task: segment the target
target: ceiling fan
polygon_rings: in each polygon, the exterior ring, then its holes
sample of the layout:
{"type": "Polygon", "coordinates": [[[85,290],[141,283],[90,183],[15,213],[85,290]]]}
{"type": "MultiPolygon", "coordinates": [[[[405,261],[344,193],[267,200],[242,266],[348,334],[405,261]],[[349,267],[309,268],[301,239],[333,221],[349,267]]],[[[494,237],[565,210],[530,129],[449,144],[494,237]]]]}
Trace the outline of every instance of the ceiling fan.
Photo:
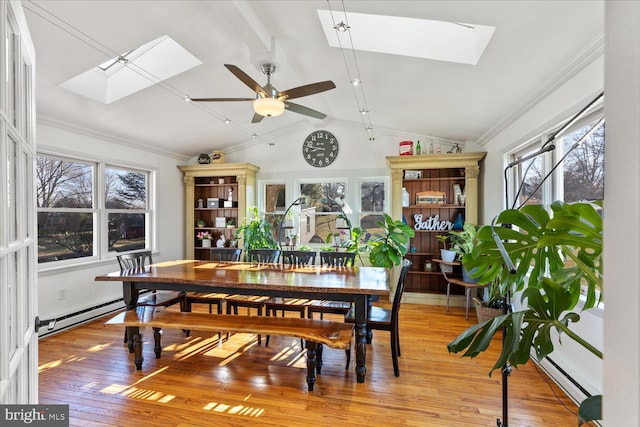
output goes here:
{"type": "Polygon", "coordinates": [[[326,91],[336,87],[332,81],[323,81],[293,88],[280,92],[271,84],[270,79],[276,68],[274,64],[267,63],[261,65],[261,70],[267,77],[267,85],[261,86],[247,74],[235,65],[225,64],[225,67],[247,86],[256,92],[256,98],[191,98],[191,101],[200,102],[253,101],[253,104],[255,113],[251,123],[258,123],[265,117],[269,117],[281,115],[285,109],[297,113],[320,119],[324,119],[327,115],[320,112],[304,106],[290,102],[287,100],[302,97],[326,91]]]}

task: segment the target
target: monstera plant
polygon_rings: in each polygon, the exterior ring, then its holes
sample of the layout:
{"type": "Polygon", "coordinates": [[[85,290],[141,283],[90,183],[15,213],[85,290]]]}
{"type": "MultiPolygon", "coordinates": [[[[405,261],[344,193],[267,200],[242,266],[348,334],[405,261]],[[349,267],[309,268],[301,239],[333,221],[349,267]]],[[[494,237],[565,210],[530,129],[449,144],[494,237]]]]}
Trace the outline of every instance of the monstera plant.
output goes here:
{"type": "MultiPolygon", "coordinates": [[[[462,263],[483,283],[495,281],[500,284],[502,295],[513,294],[520,295],[524,307],[473,326],[462,333],[448,345],[449,352],[463,352],[462,357],[474,357],[486,350],[496,333],[504,333],[502,350],[490,373],[508,363],[515,367],[529,361],[532,346],[539,361],[554,351],[551,331],[555,331],[574,340],[596,356],[602,359],[602,352],[571,330],[571,325],[581,320],[576,308],[584,288],[584,305],[581,310],[587,310],[596,306],[602,299],[602,218],[594,204],[586,203],[567,204],[556,202],[550,206],[553,216],[542,205],[527,205],[517,210],[504,210],[496,219],[496,227],[483,226],[478,232],[476,245],[472,253],[463,256],[462,263]],[[515,267],[515,273],[511,271],[494,237],[494,232],[503,244],[506,253],[515,267]]],[[[581,403],[580,416],[585,421],[600,418],[601,396],[595,396],[581,403]]]]}
{"type": "Polygon", "coordinates": [[[384,213],[384,221],[377,221],[376,225],[381,228],[382,233],[373,233],[372,237],[368,240],[368,245],[370,249],[369,260],[372,266],[380,267],[391,268],[400,264],[407,251],[407,246],[411,237],[415,237],[415,231],[409,226],[400,220],[394,220],[388,215],[384,213]]]}

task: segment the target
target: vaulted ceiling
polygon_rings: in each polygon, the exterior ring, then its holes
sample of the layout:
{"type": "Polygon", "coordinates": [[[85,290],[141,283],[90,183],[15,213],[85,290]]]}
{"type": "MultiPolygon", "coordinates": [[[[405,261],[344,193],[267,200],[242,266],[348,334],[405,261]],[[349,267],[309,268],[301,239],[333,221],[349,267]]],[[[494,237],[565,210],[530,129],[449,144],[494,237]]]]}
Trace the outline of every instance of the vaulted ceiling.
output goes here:
{"type": "MultiPolygon", "coordinates": [[[[69,125],[189,157],[213,149],[228,149],[253,138],[267,138],[307,124],[310,128],[340,122],[363,128],[371,125],[374,135],[397,132],[482,143],[508,121],[596,55],[603,53],[604,1],[291,1],[228,1],[39,0],[23,2],[37,54],[37,110],[42,122],[69,125]],[[412,18],[491,26],[497,28],[477,65],[464,64],[367,51],[353,51],[329,46],[317,10],[330,10],[337,16],[344,12],[412,18]],[[107,105],[65,90],[58,85],[108,60],[167,34],[203,63],[194,68],[107,105]],[[290,112],[252,124],[253,110],[251,102],[202,103],[185,102],[183,96],[252,98],[255,94],[223,65],[236,65],[263,86],[267,81],[258,66],[265,61],[274,61],[277,67],[271,83],[280,90],[331,79],[337,88],[294,101],[328,115],[323,121],[290,112]],[[362,92],[349,83],[356,74],[363,81],[362,92]],[[360,112],[363,94],[369,114],[365,119],[360,112]]],[[[378,28],[389,40],[400,36],[387,28],[378,28]]],[[[429,43],[416,37],[415,44],[429,43]]],[[[359,28],[350,29],[355,38],[359,28]]]]}

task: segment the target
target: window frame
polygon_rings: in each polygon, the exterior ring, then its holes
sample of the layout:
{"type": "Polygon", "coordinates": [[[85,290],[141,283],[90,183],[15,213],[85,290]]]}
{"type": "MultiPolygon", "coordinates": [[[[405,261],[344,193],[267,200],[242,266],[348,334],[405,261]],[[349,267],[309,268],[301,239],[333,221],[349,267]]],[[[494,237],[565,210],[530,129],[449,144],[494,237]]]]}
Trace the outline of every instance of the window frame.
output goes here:
{"type": "MultiPolygon", "coordinates": [[[[570,126],[554,140],[556,148],[537,157],[541,160],[543,177],[561,160],[564,154],[563,138],[591,123],[595,122],[604,116],[604,106],[598,106],[592,111],[582,117],[570,126]]],[[[533,138],[529,139],[524,143],[518,145],[514,148],[509,150],[505,153],[506,164],[515,161],[518,157],[539,150],[549,138],[555,132],[570,118],[566,118],[554,126],[533,138]]],[[[547,206],[557,200],[564,200],[564,161],[547,179],[541,186],[541,203],[547,206]]],[[[505,176],[508,180],[506,189],[508,193],[507,208],[518,207],[519,203],[515,198],[518,189],[521,183],[518,173],[518,167],[512,167],[505,176]]],[[[521,168],[525,168],[533,159],[520,164],[521,168]]]]}
{"type": "MultiPolygon", "coordinates": [[[[92,208],[44,208],[36,207],[36,213],[60,211],[67,212],[90,212],[93,216],[93,240],[94,250],[92,256],[53,261],[43,263],[37,262],[38,272],[68,267],[75,267],[102,261],[112,261],[117,255],[134,251],[117,252],[108,250],[108,213],[123,212],[119,209],[106,209],[106,199],[105,178],[107,168],[111,168],[143,173],[146,175],[147,187],[145,214],[145,248],[136,250],[155,250],[156,198],[155,194],[156,188],[156,170],[136,164],[113,160],[101,160],[85,156],[59,152],[52,150],[38,150],[34,158],[47,157],[59,160],[92,165],[93,169],[92,208]]],[[[126,213],[139,213],[143,210],[136,209],[126,210],[126,213]]]]}

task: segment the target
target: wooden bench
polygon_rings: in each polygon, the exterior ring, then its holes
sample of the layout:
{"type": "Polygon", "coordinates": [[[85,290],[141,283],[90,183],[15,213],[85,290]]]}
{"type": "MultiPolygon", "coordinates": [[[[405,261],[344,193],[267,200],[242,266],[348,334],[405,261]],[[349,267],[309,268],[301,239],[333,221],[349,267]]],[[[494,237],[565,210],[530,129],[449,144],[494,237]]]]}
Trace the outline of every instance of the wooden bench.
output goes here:
{"type": "Polygon", "coordinates": [[[245,316],[201,313],[180,312],[149,307],[138,307],[134,310],[130,310],[120,313],[105,323],[105,325],[119,325],[131,328],[134,348],[134,362],[137,370],[142,369],[142,336],[139,328],[146,326],[154,329],[154,349],[157,359],[161,354],[161,336],[160,329],[167,328],[208,332],[218,332],[222,331],[286,336],[304,339],[306,343],[307,357],[307,382],[309,390],[312,391],[315,383],[315,375],[321,373],[322,361],[322,345],[349,351],[353,332],[353,325],[340,322],[288,317],[245,316]]]}

